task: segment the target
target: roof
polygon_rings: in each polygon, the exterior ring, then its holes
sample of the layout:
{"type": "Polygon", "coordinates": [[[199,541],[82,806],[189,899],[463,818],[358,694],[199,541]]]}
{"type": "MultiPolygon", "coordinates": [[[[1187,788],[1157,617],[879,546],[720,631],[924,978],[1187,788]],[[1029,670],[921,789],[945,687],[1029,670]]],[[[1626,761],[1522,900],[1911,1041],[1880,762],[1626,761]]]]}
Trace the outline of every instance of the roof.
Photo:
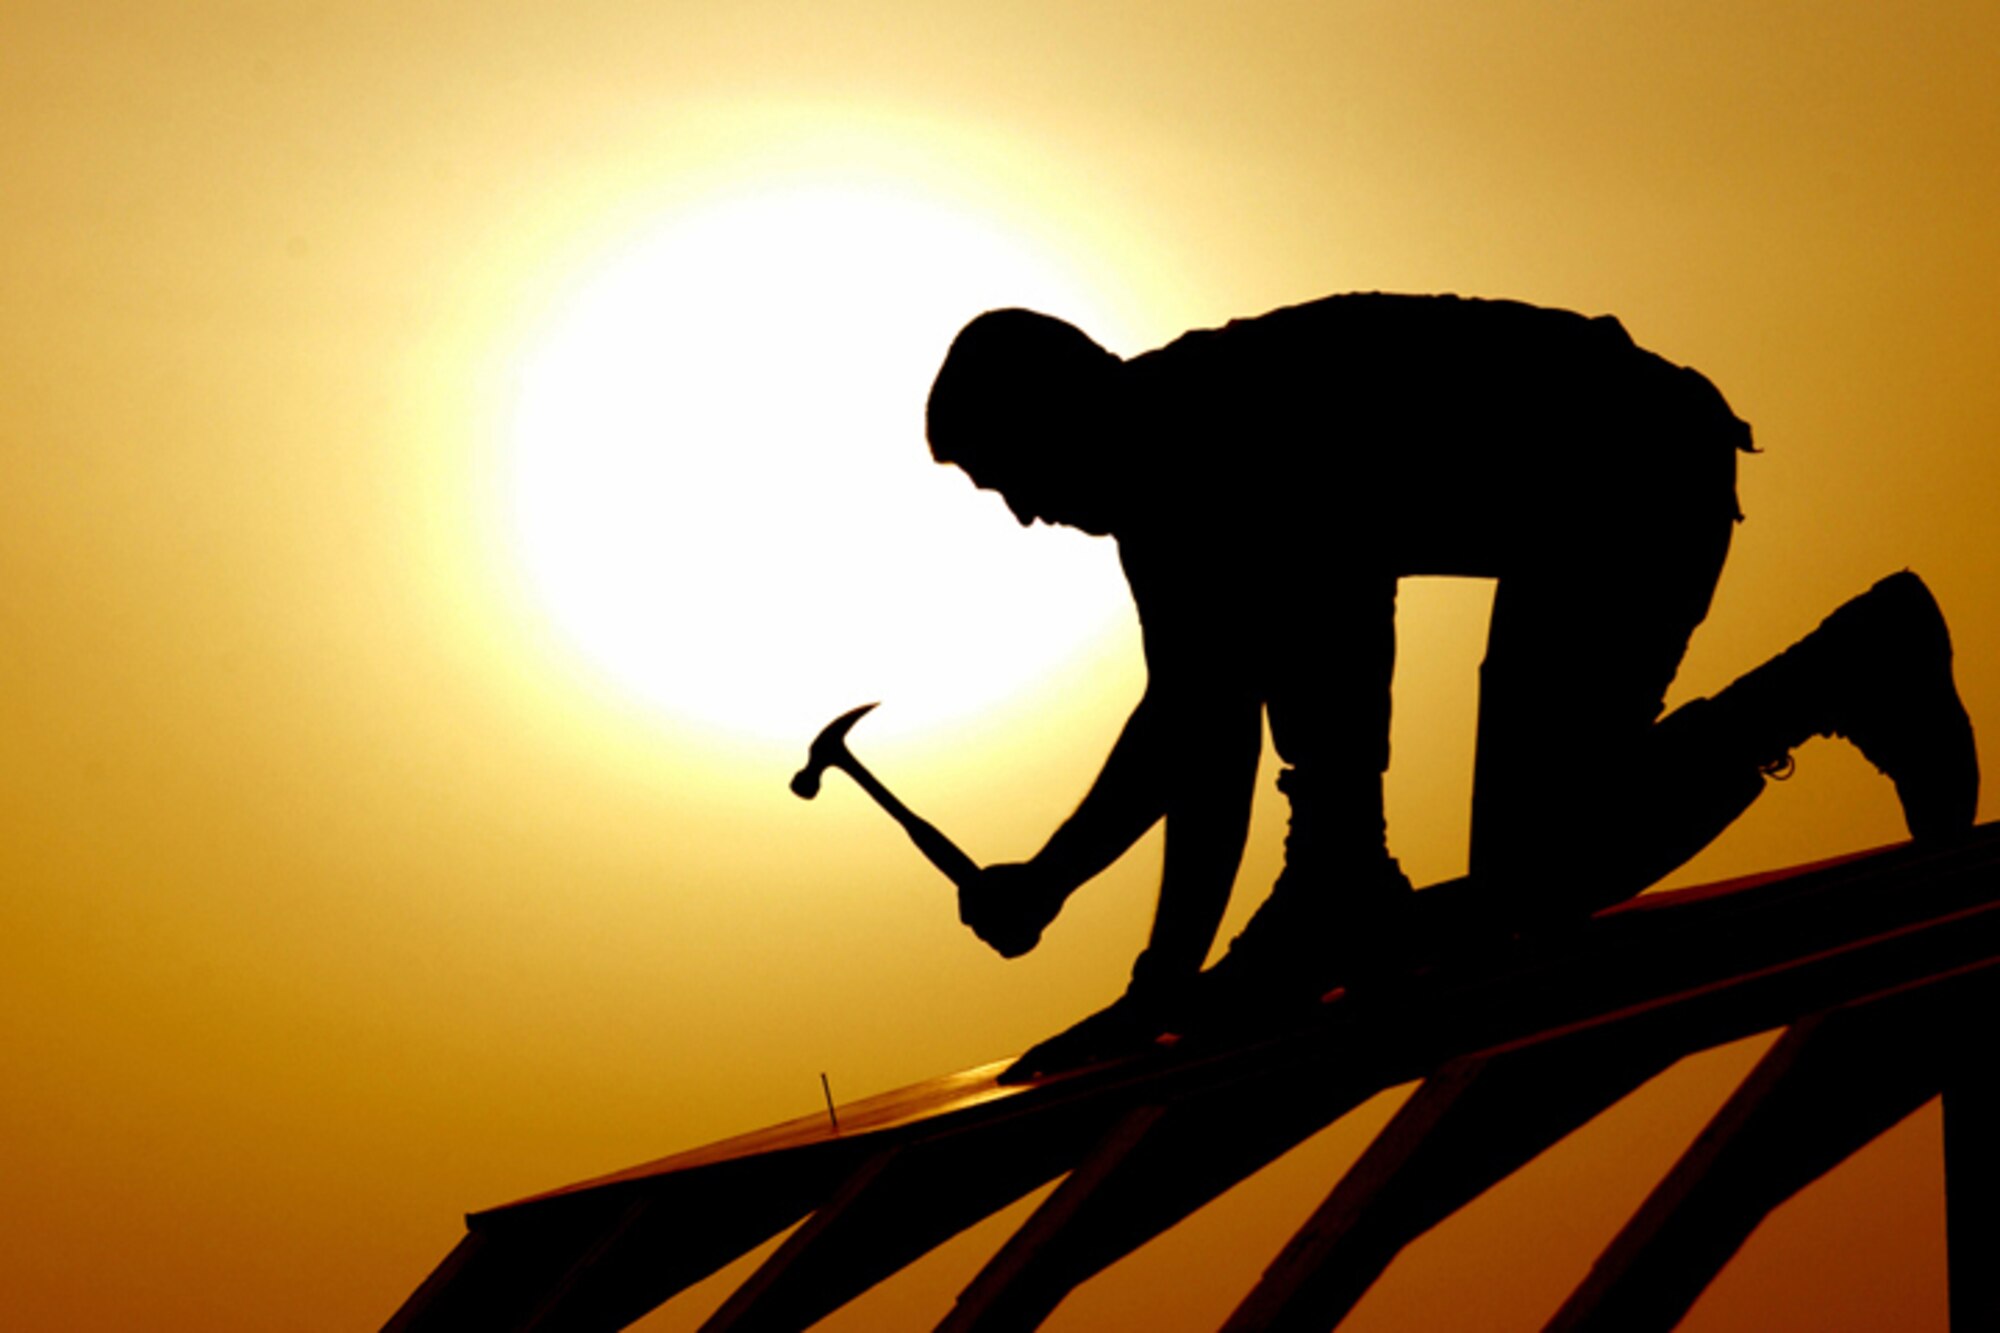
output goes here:
{"type": "MultiPolygon", "coordinates": [[[[1330,994],[1285,1028],[1232,1042],[1191,1043],[1017,1087],[995,1083],[1004,1062],[963,1071],[812,1116],[472,1214],[465,1237],[391,1319],[387,1329],[615,1330],[805,1218],[705,1328],[803,1328],[975,1222],[1061,1176],[1059,1184],[942,1317],[947,1330],[1032,1329],[1071,1290],[1387,1086],[1423,1083],[1244,1300],[1227,1329],[1331,1328],[1405,1243],[1683,1056],[1762,1031],[1787,1030],[1556,1318],[1559,1328],[1669,1328],[1768,1210],[1940,1091],[1966,1099],[1995,1095],[1969,1074],[1962,1028],[1938,1017],[1985,1010],[2000,970],[2000,825],[1989,824],[1947,844],[1907,844],[1690,889],[1649,894],[1558,930],[1527,937],[1501,935],[1462,881],[1418,893],[1442,945],[1434,962],[1390,983],[1330,994]]],[[[1954,1214],[1952,1247],[2000,1238],[1983,1212],[1954,1214]]],[[[2000,1301],[1954,1267],[1954,1301],[2000,1301]]]]}

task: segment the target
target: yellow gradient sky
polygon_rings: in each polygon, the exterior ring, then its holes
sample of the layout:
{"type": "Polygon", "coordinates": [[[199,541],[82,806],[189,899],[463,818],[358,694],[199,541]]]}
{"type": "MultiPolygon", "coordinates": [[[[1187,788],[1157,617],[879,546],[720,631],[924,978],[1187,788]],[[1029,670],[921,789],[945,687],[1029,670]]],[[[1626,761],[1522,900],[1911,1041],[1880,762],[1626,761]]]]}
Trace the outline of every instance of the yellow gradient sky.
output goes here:
{"type": "MultiPolygon", "coordinates": [[[[2000,12],[1989,3],[1025,3],[627,0],[161,5],[15,0],[0,25],[0,1239],[4,1323],[23,1329],[342,1330],[378,1324],[457,1238],[461,1212],[815,1109],[821,1070],[850,1098],[1012,1052],[1114,994],[1146,927],[1156,842],[1104,877],[1029,960],[1002,964],[957,927],[943,883],[848,785],[804,806],[784,786],[818,721],[879,696],[855,749],[982,860],[1026,855],[1080,793],[1142,678],[1108,544],[1014,526],[924,456],[920,392],[963,303],[1050,302],[1133,352],[1190,327],[1341,289],[1456,291],[1617,313],[1640,342],[1712,376],[1767,450],[1744,464],[1746,524],[1679,693],[1712,691],[1885,571],[1918,568],[1948,609],[1974,722],[2000,735],[2000,257],[2000,12]]],[[[1355,1314],[1361,1330],[1535,1327],[1758,1051],[1754,1041],[1683,1065],[1416,1247],[1355,1314]]],[[[1943,1329],[1941,1188],[1933,1107],[1777,1215],[1695,1312],[1689,1328],[1943,1329]]],[[[1391,1107],[1388,1095],[1064,1305],[1052,1328],[1211,1328],[1391,1107]]],[[[1419,880],[1461,870],[1484,587],[1428,581],[1405,592],[1391,836],[1419,880]]],[[[1901,823],[1886,783],[1825,742],[1683,878],[1707,878],[1895,840],[1901,823]]],[[[999,1236],[968,1235],[828,1326],[928,1327],[999,1236]]],[[[1238,920],[1273,873],[1282,813],[1262,800],[1238,920]]],[[[692,1328],[712,1288],[644,1326],[692,1328]]]]}

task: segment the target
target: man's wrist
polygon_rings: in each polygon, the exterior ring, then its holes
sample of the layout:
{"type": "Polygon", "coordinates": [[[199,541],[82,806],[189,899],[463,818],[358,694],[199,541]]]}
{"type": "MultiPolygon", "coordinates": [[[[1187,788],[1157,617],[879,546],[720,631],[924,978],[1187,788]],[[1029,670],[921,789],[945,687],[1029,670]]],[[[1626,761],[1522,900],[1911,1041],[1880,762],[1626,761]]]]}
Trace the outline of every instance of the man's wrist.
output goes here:
{"type": "Polygon", "coordinates": [[[1077,875],[1073,860],[1063,855],[1056,842],[1052,841],[1026,863],[1030,867],[1042,886],[1060,902],[1066,900],[1082,882],[1082,877],[1077,875]]]}

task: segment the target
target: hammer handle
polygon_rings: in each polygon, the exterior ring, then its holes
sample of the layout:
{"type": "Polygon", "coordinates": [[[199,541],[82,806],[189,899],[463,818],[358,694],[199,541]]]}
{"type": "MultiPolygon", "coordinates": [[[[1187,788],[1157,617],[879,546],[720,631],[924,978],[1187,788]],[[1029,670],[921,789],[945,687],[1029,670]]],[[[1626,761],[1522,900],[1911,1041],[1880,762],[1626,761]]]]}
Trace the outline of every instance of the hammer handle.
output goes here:
{"type": "Polygon", "coordinates": [[[945,835],[934,826],[914,813],[877,780],[861,763],[850,755],[844,755],[833,761],[901,825],[920,851],[956,886],[964,888],[977,878],[979,867],[945,835]]]}

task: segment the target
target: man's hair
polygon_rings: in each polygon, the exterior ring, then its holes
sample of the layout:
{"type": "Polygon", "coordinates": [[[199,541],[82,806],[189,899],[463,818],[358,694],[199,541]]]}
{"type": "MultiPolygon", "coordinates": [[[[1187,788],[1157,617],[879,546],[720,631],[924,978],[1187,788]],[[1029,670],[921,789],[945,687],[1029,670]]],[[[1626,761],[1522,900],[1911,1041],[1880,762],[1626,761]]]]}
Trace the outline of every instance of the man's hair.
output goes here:
{"type": "Polygon", "coordinates": [[[1030,310],[1011,308],[985,312],[968,323],[955,338],[932,387],[926,408],[926,432],[933,456],[940,462],[960,462],[994,440],[1034,429],[1036,422],[1061,414],[1076,404],[1117,357],[1068,322],[1030,310]]]}

